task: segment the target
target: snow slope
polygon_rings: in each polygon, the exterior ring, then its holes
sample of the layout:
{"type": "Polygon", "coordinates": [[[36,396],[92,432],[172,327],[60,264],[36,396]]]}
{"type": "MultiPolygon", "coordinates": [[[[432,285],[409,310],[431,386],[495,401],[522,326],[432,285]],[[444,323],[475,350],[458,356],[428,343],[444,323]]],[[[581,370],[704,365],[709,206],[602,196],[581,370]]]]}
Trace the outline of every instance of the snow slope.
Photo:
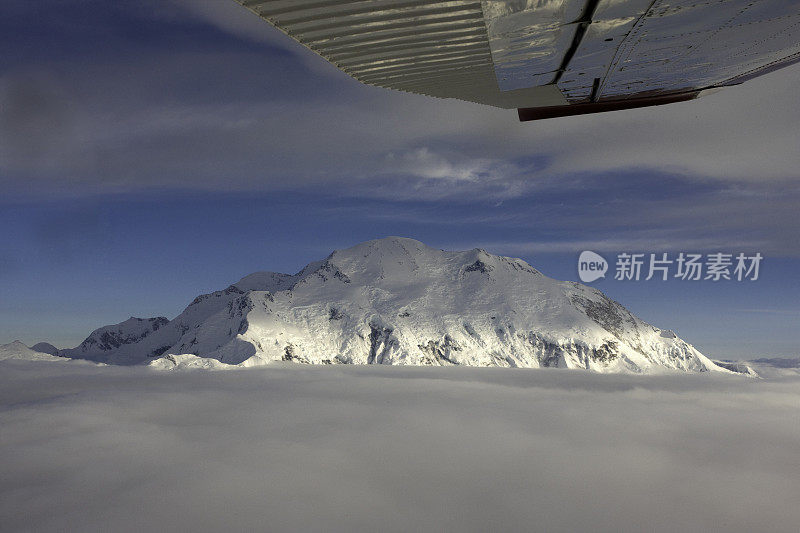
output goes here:
{"type": "Polygon", "coordinates": [[[522,260],[492,255],[481,249],[456,252],[437,250],[412,239],[389,237],[334,252],[324,260],[312,263],[295,275],[266,272],[253,273],[223,290],[197,297],[177,318],[132,319],[96,330],[78,348],[60,351],[59,355],[117,364],[142,364],[162,358],[155,366],[215,366],[202,358],[229,364],[258,365],[277,361],[322,364],[468,365],[475,366],[578,368],[602,372],[654,373],[669,370],[693,372],[711,371],[728,373],[671,332],[649,325],[595,289],[573,282],[563,282],[548,278],[522,260]],[[197,358],[167,359],[180,354],[192,354],[197,358]]]}

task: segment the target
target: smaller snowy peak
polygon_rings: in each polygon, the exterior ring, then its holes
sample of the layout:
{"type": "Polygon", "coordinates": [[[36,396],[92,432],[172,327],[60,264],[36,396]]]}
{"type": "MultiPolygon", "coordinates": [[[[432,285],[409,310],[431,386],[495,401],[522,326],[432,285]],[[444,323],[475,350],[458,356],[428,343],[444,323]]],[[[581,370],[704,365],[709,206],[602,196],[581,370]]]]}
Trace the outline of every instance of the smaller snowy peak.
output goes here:
{"type": "Polygon", "coordinates": [[[26,345],[18,340],[16,340],[8,344],[0,345],[0,349],[9,350],[18,350],[31,349],[26,345]]]}
{"type": "Polygon", "coordinates": [[[66,359],[49,354],[33,350],[18,340],[14,342],[0,346],[0,360],[21,360],[44,361],[65,361],[66,359]]]}

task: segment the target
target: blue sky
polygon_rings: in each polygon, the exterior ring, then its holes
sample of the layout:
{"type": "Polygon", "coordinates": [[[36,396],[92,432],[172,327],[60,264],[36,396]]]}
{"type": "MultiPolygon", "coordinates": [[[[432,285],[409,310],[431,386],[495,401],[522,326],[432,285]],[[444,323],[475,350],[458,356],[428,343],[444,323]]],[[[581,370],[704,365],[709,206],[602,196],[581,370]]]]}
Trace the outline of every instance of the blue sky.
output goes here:
{"type": "Polygon", "coordinates": [[[800,323],[800,222],[800,138],[796,92],[800,68],[789,68],[692,103],[592,116],[519,124],[513,111],[398,93],[360,85],[230,1],[170,0],[104,2],[65,0],[33,3],[9,0],[0,9],[0,315],[0,342],[48,340],[60,346],[74,346],[94,328],[133,316],[174,316],[199,293],[219,289],[255,270],[295,271],[335,249],[386,235],[408,236],[447,250],[482,247],[491,252],[521,257],[552,277],[575,280],[577,254],[588,248],[612,258],[618,251],[761,252],[765,257],[759,282],[599,282],[595,285],[649,322],[672,329],[712,357],[797,356],[796,332],[800,323]]]}

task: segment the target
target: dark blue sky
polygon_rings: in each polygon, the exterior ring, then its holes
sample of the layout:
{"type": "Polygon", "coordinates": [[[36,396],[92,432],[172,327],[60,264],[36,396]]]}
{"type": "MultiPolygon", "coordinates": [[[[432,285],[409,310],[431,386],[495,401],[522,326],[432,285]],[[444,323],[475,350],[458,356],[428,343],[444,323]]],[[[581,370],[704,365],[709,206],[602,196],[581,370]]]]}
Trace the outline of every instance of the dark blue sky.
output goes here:
{"type": "Polygon", "coordinates": [[[800,221],[800,157],[796,92],[800,69],[788,69],[692,103],[594,116],[518,124],[514,112],[381,90],[360,85],[230,1],[189,0],[124,2],[9,0],[0,11],[0,342],[48,340],[62,346],[76,345],[93,328],[134,316],[175,315],[199,293],[218,289],[257,269],[293,272],[336,248],[387,235],[411,236],[438,248],[478,248],[523,258],[552,277],[575,280],[577,254],[588,248],[612,257],[620,251],[760,252],[766,256],[759,282],[622,282],[607,279],[595,285],[650,322],[672,329],[712,357],[794,356],[800,315],[800,221]]]}

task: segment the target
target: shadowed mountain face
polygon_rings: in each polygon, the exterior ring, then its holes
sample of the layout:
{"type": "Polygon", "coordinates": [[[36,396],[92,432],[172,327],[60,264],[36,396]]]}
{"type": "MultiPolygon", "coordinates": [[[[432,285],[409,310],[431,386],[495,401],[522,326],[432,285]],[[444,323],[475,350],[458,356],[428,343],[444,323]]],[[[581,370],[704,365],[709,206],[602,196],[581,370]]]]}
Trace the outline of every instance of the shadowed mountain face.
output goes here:
{"type": "Polygon", "coordinates": [[[116,364],[137,364],[213,366],[222,363],[252,366],[280,360],[313,364],[457,365],[515,367],[555,367],[588,369],[600,372],[656,372],[667,369],[696,372],[711,371],[727,372],[673,333],[649,325],[595,289],[572,282],[561,282],[546,277],[522,260],[496,256],[479,249],[456,252],[437,250],[411,239],[395,237],[366,242],[334,253],[293,275],[264,272],[252,274],[223,290],[197,297],[177,318],[132,319],[96,330],[77,348],[59,351],[59,355],[116,364]]]}
{"type": "Polygon", "coordinates": [[[34,351],[51,355],[57,355],[58,349],[53,345],[46,342],[40,342],[30,347],[34,351]]]}

